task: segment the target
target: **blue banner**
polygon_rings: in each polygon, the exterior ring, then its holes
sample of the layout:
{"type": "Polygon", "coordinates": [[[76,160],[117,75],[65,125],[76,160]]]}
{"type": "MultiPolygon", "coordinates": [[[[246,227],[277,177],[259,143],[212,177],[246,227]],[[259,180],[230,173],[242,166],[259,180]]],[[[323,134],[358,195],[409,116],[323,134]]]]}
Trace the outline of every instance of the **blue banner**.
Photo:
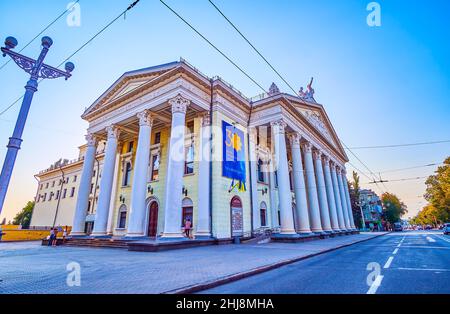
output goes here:
{"type": "Polygon", "coordinates": [[[245,140],[244,133],[230,124],[222,120],[223,147],[222,175],[229,178],[233,179],[231,184],[230,191],[237,186],[239,191],[245,191],[246,172],[245,161],[245,140]],[[238,182],[235,184],[235,179],[238,182]]]}

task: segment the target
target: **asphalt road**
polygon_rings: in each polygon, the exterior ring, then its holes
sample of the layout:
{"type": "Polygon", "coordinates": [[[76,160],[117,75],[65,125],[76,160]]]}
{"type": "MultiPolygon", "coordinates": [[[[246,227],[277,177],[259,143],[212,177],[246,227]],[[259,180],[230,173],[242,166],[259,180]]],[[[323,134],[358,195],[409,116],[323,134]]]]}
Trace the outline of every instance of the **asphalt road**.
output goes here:
{"type": "Polygon", "coordinates": [[[450,236],[444,236],[442,232],[432,231],[408,231],[404,232],[393,233],[364,242],[288,265],[280,268],[224,285],[200,292],[202,294],[228,294],[232,293],[243,294],[302,294],[315,293],[348,294],[409,294],[450,293],[450,236]]]}

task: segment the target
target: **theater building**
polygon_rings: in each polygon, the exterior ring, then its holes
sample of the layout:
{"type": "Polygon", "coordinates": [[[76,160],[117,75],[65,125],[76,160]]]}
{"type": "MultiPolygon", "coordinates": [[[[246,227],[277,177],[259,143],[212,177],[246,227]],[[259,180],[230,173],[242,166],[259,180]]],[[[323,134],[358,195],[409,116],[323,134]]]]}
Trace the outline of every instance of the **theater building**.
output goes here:
{"type": "MultiPolygon", "coordinates": [[[[311,83],[296,96],[280,92],[274,83],[268,93],[249,99],[219,77],[209,78],[183,60],[125,73],[81,115],[89,123],[85,144],[80,149],[79,158],[60,167],[75,167],[77,178],[73,185],[76,191],[76,201],[60,203],[58,211],[71,215],[72,235],[108,236],[182,238],[185,221],[191,220],[195,238],[229,239],[234,236],[246,236],[264,229],[269,229],[283,237],[296,237],[308,234],[336,233],[355,229],[350,203],[345,167],[348,160],[323,106],[315,101],[311,83]]],[[[48,200],[42,202],[42,180],[37,193],[38,203],[32,221],[45,225],[51,215],[40,210],[48,200]]],[[[59,170],[53,169],[40,174],[40,178],[50,179],[49,175],[59,170]]]]}

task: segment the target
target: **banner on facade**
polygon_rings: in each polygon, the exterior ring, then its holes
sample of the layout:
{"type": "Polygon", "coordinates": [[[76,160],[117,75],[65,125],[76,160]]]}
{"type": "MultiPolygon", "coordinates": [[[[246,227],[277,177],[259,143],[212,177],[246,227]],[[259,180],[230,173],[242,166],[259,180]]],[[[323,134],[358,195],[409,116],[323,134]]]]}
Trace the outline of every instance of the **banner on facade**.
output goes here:
{"type": "Polygon", "coordinates": [[[229,190],[232,191],[236,186],[240,192],[246,191],[245,183],[246,181],[245,152],[245,140],[244,133],[230,124],[222,120],[223,146],[222,175],[232,179],[232,182],[229,190]]]}

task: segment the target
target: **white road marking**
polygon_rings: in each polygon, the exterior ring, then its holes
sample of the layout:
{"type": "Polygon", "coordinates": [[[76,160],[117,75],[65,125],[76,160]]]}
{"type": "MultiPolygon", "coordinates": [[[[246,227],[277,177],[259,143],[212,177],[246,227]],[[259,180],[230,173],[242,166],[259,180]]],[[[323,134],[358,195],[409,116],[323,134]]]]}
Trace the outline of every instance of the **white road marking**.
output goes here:
{"type": "Polygon", "coordinates": [[[450,240],[445,238],[445,237],[440,235],[436,235],[438,238],[450,243],[450,240]]]}
{"type": "Polygon", "coordinates": [[[436,269],[420,268],[408,268],[400,267],[395,269],[400,270],[404,270],[421,271],[433,271],[446,272],[450,272],[450,269],[436,269]]]}
{"type": "Polygon", "coordinates": [[[399,249],[400,248],[396,248],[393,252],[394,255],[397,254],[397,253],[399,249]]]}
{"type": "Polygon", "coordinates": [[[388,268],[389,268],[394,258],[392,255],[391,258],[390,256],[383,268],[387,269],[388,268]]]}
{"type": "Polygon", "coordinates": [[[432,242],[436,242],[437,241],[432,238],[428,236],[426,238],[428,241],[434,243],[432,242]]]}
{"type": "Polygon", "coordinates": [[[382,275],[378,275],[372,284],[367,292],[367,294],[375,294],[377,290],[380,286],[384,276],[382,275]]]}

